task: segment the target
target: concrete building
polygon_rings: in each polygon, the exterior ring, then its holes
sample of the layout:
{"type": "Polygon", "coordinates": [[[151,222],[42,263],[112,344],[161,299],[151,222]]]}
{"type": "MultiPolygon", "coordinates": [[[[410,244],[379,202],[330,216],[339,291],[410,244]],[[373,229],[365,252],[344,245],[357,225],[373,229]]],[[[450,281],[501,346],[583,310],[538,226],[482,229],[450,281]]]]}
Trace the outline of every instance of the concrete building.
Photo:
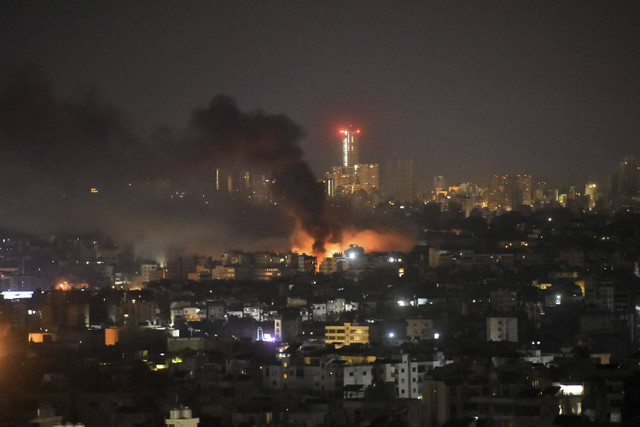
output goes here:
{"type": "Polygon", "coordinates": [[[190,408],[186,407],[181,409],[172,409],[169,413],[169,417],[165,421],[166,427],[197,427],[199,424],[199,418],[193,417],[192,411],[190,408]]]}
{"type": "Polygon", "coordinates": [[[518,342],[518,327],[517,318],[511,317],[487,317],[487,341],[497,341],[518,342]]]}
{"type": "Polygon", "coordinates": [[[422,397],[422,382],[425,373],[435,366],[440,364],[433,361],[414,360],[407,354],[401,354],[397,357],[389,360],[382,360],[376,361],[374,373],[376,381],[388,384],[392,384],[395,389],[396,397],[403,399],[418,399],[422,397]]]}
{"type": "Polygon", "coordinates": [[[369,326],[353,325],[350,323],[344,323],[343,325],[331,326],[325,326],[325,343],[330,344],[334,344],[338,347],[347,346],[353,344],[369,344],[369,326]]]}
{"type": "Polygon", "coordinates": [[[433,319],[414,319],[407,319],[407,326],[406,331],[407,339],[414,341],[433,339],[434,335],[433,319]]]}
{"type": "Polygon", "coordinates": [[[330,275],[328,274],[339,273],[346,271],[349,267],[349,264],[346,258],[343,254],[335,254],[331,257],[327,257],[321,262],[319,270],[320,273],[330,275]]]}
{"type": "Polygon", "coordinates": [[[143,283],[148,283],[152,281],[160,280],[164,278],[164,270],[159,264],[155,263],[147,263],[141,265],[141,274],[143,283]]]}

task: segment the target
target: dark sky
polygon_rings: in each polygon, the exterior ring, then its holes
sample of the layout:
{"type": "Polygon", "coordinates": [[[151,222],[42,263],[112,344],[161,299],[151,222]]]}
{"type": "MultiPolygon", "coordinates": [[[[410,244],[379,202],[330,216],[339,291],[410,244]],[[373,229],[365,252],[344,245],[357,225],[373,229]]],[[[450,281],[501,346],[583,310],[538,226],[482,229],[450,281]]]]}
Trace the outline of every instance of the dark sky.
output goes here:
{"type": "Polygon", "coordinates": [[[73,97],[88,87],[97,87],[104,99],[129,112],[141,134],[150,134],[161,124],[177,130],[187,125],[192,109],[206,105],[215,94],[223,93],[235,98],[242,109],[287,114],[307,132],[302,145],[314,171],[319,172],[338,161],[337,129],[350,122],[362,128],[361,156],[366,160],[379,162],[392,155],[413,157],[422,180],[437,174],[486,182],[493,172],[523,172],[564,184],[582,184],[590,175],[599,178],[617,170],[619,160],[628,153],[640,158],[640,2],[630,1],[437,1],[230,1],[226,2],[100,1],[4,1],[0,4],[0,66],[7,68],[28,61],[39,65],[60,95],[73,97]]]}

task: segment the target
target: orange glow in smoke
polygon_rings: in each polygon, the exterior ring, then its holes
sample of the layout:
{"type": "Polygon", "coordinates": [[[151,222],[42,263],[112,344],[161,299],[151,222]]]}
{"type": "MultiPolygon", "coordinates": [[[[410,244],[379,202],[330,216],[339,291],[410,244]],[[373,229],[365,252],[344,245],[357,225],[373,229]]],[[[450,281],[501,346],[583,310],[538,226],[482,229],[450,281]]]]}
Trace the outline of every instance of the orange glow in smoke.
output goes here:
{"type": "Polygon", "coordinates": [[[88,288],[88,283],[84,283],[74,284],[70,283],[67,281],[61,281],[56,285],[56,289],[58,290],[67,291],[76,288],[88,288]]]}
{"type": "Polygon", "coordinates": [[[70,290],[73,287],[66,281],[64,281],[57,284],[56,289],[66,291],[66,290],[70,290]]]}
{"type": "Polygon", "coordinates": [[[332,242],[330,238],[325,245],[325,253],[314,253],[313,248],[313,239],[297,224],[290,240],[292,245],[292,252],[311,254],[317,257],[319,262],[326,257],[330,257],[335,253],[343,253],[352,244],[360,246],[367,252],[408,251],[413,248],[414,242],[409,237],[391,231],[359,230],[353,228],[349,228],[342,231],[342,238],[340,242],[332,242]]]}

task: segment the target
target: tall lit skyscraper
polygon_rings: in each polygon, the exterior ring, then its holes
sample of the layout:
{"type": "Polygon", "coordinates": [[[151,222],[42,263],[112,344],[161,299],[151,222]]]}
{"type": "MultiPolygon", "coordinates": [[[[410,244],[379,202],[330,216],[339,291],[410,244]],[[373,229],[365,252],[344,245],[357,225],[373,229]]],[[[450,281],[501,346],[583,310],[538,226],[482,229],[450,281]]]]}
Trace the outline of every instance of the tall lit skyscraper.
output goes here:
{"type": "Polygon", "coordinates": [[[358,148],[360,130],[349,126],[349,128],[340,130],[342,137],[342,166],[333,166],[326,176],[326,185],[327,194],[331,197],[338,195],[351,195],[356,194],[362,191],[370,196],[376,194],[379,189],[379,168],[378,164],[362,164],[358,162],[358,148]]]}
{"type": "Polygon", "coordinates": [[[341,130],[340,132],[343,138],[342,141],[342,166],[347,167],[352,167],[358,164],[358,137],[360,133],[359,129],[355,129],[351,126],[348,127],[350,128],[341,130]]]}

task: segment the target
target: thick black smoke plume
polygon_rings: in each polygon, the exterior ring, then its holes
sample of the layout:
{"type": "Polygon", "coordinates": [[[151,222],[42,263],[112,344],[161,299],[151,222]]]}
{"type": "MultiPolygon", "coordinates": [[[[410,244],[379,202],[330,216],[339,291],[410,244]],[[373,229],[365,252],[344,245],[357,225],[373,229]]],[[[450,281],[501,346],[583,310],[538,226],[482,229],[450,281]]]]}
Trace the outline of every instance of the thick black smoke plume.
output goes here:
{"type": "Polygon", "coordinates": [[[244,113],[237,106],[234,100],[228,97],[220,95],[213,99],[207,108],[195,110],[191,118],[199,134],[201,147],[215,162],[246,162],[251,166],[270,170],[274,181],[273,191],[277,200],[281,202],[289,214],[301,223],[302,227],[314,239],[313,252],[324,253],[324,244],[333,232],[325,216],[325,194],[321,185],[302,156],[302,151],[298,143],[304,134],[299,126],[284,115],[276,115],[259,112],[244,113]]]}
{"type": "Polygon", "coordinates": [[[66,99],[55,94],[45,75],[33,64],[4,71],[0,76],[0,227],[42,235],[97,232],[119,241],[136,242],[143,255],[158,257],[174,251],[220,252],[235,246],[250,249],[286,249],[289,243],[286,237],[292,228],[290,217],[294,217],[315,240],[315,250],[321,252],[329,235],[337,235],[325,219],[325,195],[303,157],[299,142],[303,135],[302,129],[285,116],[241,111],[230,97],[218,96],[205,108],[192,112],[189,136],[177,136],[163,128],[147,138],[136,133],[128,116],[90,91],[80,99],[66,99]],[[235,200],[214,191],[214,169],[231,165],[268,170],[275,181],[272,189],[278,202],[278,207],[259,207],[242,200],[235,200]],[[184,199],[170,198],[178,189],[186,194],[184,199]],[[94,187],[100,191],[96,195],[89,192],[94,187]]]}
{"type": "Polygon", "coordinates": [[[71,102],[56,98],[44,74],[35,65],[25,65],[3,73],[0,91],[0,140],[2,144],[2,164],[19,172],[14,176],[17,180],[23,175],[42,179],[49,185],[63,184],[69,193],[77,190],[78,185],[98,186],[113,182],[115,177],[123,177],[130,168],[130,149],[138,143],[130,131],[127,119],[119,110],[109,104],[98,102],[95,95],[88,91],[81,101],[71,102]]]}

